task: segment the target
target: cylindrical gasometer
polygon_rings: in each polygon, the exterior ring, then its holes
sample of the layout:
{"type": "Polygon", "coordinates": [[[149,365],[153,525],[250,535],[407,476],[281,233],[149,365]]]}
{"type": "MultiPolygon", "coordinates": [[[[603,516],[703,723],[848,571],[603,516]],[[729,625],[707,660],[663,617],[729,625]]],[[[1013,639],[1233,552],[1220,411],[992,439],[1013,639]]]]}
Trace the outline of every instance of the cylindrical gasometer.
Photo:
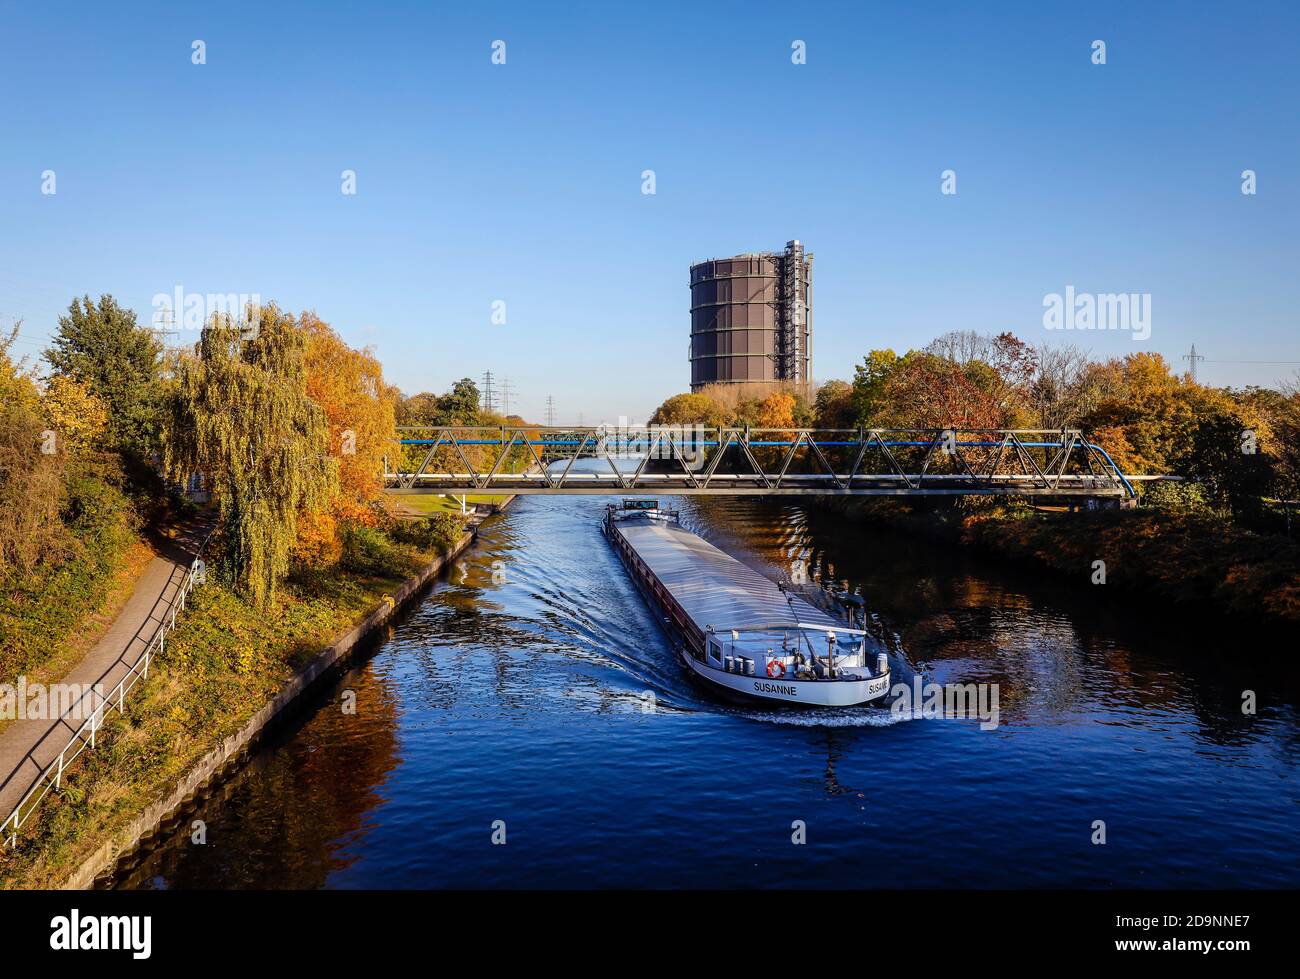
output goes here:
{"type": "Polygon", "coordinates": [[[778,256],[753,254],[702,262],[691,267],[691,388],[697,389],[704,384],[775,380],[775,352],[778,290],[781,271],[778,256]]]}
{"type": "Polygon", "coordinates": [[[692,391],[709,384],[791,381],[806,382],[809,376],[811,257],[797,240],[789,242],[783,253],[751,253],[700,262],[690,267],[691,331],[690,357],[692,391]]]}

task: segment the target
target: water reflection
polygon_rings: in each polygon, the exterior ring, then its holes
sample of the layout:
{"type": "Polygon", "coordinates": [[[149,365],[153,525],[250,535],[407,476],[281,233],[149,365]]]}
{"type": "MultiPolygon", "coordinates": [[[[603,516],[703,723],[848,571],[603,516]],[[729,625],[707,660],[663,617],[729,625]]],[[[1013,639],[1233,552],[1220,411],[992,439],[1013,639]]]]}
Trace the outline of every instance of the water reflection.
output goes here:
{"type": "Polygon", "coordinates": [[[1293,886],[1300,883],[1300,859],[1290,842],[1298,828],[1296,667],[1241,649],[1241,640],[1179,617],[1099,600],[1095,590],[989,564],[962,552],[857,525],[799,505],[748,499],[677,500],[687,525],[774,577],[805,559],[812,575],[865,595],[874,630],[890,650],[896,680],[999,684],[1000,728],[983,732],[976,721],[900,720],[878,706],[815,713],[721,703],[685,679],[653,617],[598,531],[602,499],[531,498],[485,529],[478,546],[347,683],[359,692],[356,716],[343,715],[331,698],[199,809],[212,845],[197,848],[180,829],[115,882],[120,886],[973,886],[1293,886]],[[1103,855],[1087,841],[1094,817],[1118,827],[1103,855]],[[500,817],[512,828],[507,849],[490,847],[487,826],[500,817]],[[808,846],[790,845],[791,820],[809,822],[808,846]],[[1241,714],[1245,689],[1259,692],[1259,715],[1241,714]]]}
{"type": "MultiPolygon", "coordinates": [[[[308,889],[323,887],[331,875],[350,866],[383,804],[389,780],[400,765],[397,732],[400,701],[393,684],[377,678],[371,670],[359,670],[345,676],[331,701],[321,706],[312,723],[275,735],[236,780],[219,785],[214,794],[200,804],[194,819],[216,810],[225,815],[208,828],[201,851],[210,863],[203,875],[225,887],[277,887],[308,889]],[[355,693],[355,714],[344,714],[345,692],[355,693]],[[238,825],[238,841],[224,837],[225,828],[238,825]]],[[[154,859],[118,869],[118,887],[147,888],[168,886],[166,875],[159,875],[154,859]]],[[[193,837],[192,819],[182,819],[165,832],[166,846],[182,847],[184,852],[201,852],[193,837]]]]}

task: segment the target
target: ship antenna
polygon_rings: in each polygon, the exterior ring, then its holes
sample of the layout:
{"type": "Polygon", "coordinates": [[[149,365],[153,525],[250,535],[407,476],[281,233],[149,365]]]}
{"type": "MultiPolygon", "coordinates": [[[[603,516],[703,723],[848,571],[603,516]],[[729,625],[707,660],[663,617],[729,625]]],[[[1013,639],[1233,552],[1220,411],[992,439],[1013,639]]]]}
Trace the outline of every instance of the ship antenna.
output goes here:
{"type": "Polygon", "coordinates": [[[802,636],[804,642],[807,647],[811,659],[815,662],[816,654],[809,638],[805,630],[799,627],[799,617],[793,605],[793,597],[783,584],[779,587],[785,597],[793,619],[796,631],[802,636]]]}

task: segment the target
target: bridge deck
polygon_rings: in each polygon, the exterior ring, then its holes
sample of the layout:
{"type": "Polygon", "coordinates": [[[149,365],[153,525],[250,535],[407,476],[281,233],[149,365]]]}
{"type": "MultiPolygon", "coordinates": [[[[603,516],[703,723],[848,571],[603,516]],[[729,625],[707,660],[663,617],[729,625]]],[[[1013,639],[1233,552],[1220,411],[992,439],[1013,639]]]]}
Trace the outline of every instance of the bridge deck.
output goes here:
{"type": "MultiPolygon", "coordinates": [[[[848,474],[785,476],[779,484],[764,484],[752,476],[733,474],[713,474],[705,486],[683,474],[644,474],[634,480],[630,473],[621,480],[613,473],[569,473],[560,485],[553,485],[544,473],[496,474],[488,483],[475,483],[468,473],[433,477],[422,474],[412,485],[400,485],[396,476],[390,476],[390,492],[401,494],[442,493],[460,495],[490,492],[499,493],[563,495],[613,495],[641,492],[660,492],[678,495],[909,495],[997,495],[1122,497],[1128,495],[1124,487],[1102,483],[1087,477],[1063,477],[1059,484],[1046,486],[1036,483],[1033,477],[1003,478],[994,483],[955,476],[910,474],[911,485],[894,476],[856,474],[850,482],[848,474]]],[[[549,474],[553,481],[559,474],[549,474]]]]}
{"type": "Polygon", "coordinates": [[[615,430],[604,428],[424,428],[403,430],[396,465],[384,477],[386,487],[396,493],[606,495],[644,492],[689,495],[807,495],[912,496],[992,495],[1050,497],[1133,497],[1133,487],[1106,453],[1075,430],[770,430],[670,426],[615,430]]]}

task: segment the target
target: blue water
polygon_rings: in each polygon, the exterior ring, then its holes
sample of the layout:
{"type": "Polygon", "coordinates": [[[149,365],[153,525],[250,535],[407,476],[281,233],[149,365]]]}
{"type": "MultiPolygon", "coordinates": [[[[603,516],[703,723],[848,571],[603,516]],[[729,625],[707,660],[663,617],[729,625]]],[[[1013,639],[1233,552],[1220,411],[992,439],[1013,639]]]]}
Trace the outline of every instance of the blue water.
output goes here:
{"type": "Polygon", "coordinates": [[[775,575],[802,557],[817,577],[862,590],[890,647],[896,678],[999,684],[1000,724],[986,731],[976,719],[899,719],[880,706],[815,713],[725,704],[684,678],[650,612],[598,530],[602,499],[532,497],[486,526],[476,547],[368,660],[342,679],[299,724],[275,737],[247,766],[111,883],[128,887],[1183,887],[1300,886],[1299,683],[1279,650],[1166,610],[1152,611],[1104,594],[1082,568],[1078,583],[1041,579],[935,545],[909,541],[790,504],[750,500],[678,501],[689,524],[738,557],[775,575]],[[190,842],[195,818],[207,824],[207,844],[190,842]],[[1257,692],[1256,715],[1240,710],[1244,690],[1257,692]],[[344,691],[356,693],[356,713],[343,712],[344,691]],[[504,823],[505,845],[492,844],[495,821],[504,823]],[[1105,844],[1094,844],[1095,821],[1104,821],[1105,844]],[[805,844],[792,842],[796,820],[804,824],[805,844]]]}

